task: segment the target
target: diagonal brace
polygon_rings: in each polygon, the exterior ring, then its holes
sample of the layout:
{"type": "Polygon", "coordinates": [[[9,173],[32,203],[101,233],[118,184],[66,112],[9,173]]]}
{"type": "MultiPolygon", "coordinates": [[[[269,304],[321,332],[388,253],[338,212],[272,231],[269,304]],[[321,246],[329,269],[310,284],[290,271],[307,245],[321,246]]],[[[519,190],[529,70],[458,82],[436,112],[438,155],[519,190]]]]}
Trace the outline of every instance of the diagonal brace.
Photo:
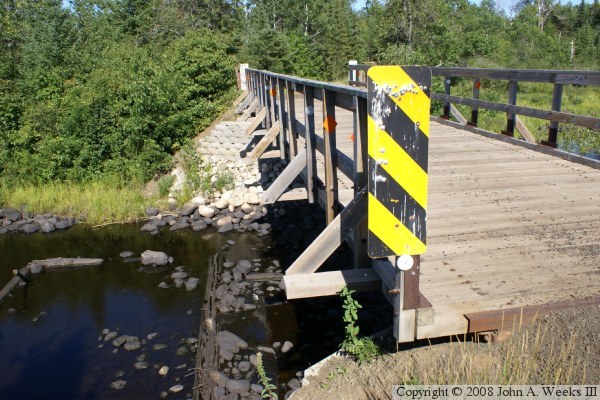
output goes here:
{"type": "Polygon", "coordinates": [[[278,177],[268,189],[267,191],[262,194],[262,202],[265,204],[271,204],[277,201],[279,198],[294,180],[302,171],[306,166],[306,152],[302,152],[297,155],[278,177]]]}
{"type": "Polygon", "coordinates": [[[342,243],[345,239],[352,231],[366,216],[367,203],[366,188],[363,188],[345,208],[334,219],[300,256],[296,260],[286,271],[286,275],[299,274],[306,274],[315,272],[342,243]]]}

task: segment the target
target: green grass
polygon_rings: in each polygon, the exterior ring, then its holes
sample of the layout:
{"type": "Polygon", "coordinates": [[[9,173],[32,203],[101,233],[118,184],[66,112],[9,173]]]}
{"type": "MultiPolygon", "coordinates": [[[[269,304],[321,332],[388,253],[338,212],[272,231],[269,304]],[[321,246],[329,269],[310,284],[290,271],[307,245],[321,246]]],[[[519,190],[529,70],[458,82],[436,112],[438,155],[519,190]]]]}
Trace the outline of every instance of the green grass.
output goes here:
{"type": "Polygon", "coordinates": [[[131,222],[143,217],[145,206],[148,202],[144,199],[138,186],[120,187],[107,180],[84,183],[72,183],[54,182],[41,185],[25,184],[10,186],[4,183],[0,183],[0,206],[13,207],[38,214],[49,212],[62,216],[73,216],[93,225],[116,222],[131,222]]]}

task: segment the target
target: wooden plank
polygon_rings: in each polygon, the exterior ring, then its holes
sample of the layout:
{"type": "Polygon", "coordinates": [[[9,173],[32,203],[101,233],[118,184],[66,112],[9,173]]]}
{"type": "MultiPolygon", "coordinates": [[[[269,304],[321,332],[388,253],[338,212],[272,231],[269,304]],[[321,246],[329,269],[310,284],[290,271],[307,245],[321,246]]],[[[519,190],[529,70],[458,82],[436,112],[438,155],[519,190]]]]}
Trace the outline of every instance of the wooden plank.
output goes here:
{"type": "Polygon", "coordinates": [[[519,117],[517,115],[516,120],[516,128],[521,135],[527,142],[532,143],[536,143],[536,139],[527,127],[519,117]]]}
{"type": "Polygon", "coordinates": [[[450,104],[450,112],[457,120],[460,124],[465,125],[467,124],[467,120],[454,105],[450,104]]]}
{"type": "Polygon", "coordinates": [[[304,87],[304,101],[305,109],[304,113],[305,125],[305,145],[307,169],[306,187],[308,196],[308,200],[311,204],[318,200],[316,175],[317,173],[315,147],[313,140],[315,130],[314,119],[314,92],[312,87],[304,87]]]}
{"type": "Polygon", "coordinates": [[[336,134],[335,107],[335,92],[329,91],[323,91],[323,127],[324,147],[325,166],[326,214],[326,220],[327,224],[331,223],[337,214],[338,192],[337,163],[336,134]]]}
{"type": "Polygon", "coordinates": [[[286,156],[286,129],[287,125],[284,120],[285,112],[285,104],[284,83],[282,79],[273,80],[273,87],[277,87],[277,93],[273,97],[275,110],[280,128],[281,135],[278,136],[279,145],[280,153],[280,158],[285,160],[286,156]],[[279,101],[275,102],[276,97],[278,92],[279,96],[279,101]]]}
{"type": "Polygon", "coordinates": [[[278,200],[279,201],[288,201],[307,200],[308,198],[307,191],[306,193],[306,188],[297,188],[288,191],[282,194],[278,200]]]}
{"type": "Polygon", "coordinates": [[[248,105],[252,100],[252,96],[248,91],[244,91],[233,101],[232,105],[237,108],[235,110],[236,114],[240,114],[248,105]]]}
{"type": "Polygon", "coordinates": [[[286,275],[302,274],[314,273],[341,244],[345,238],[360,221],[366,217],[365,210],[367,203],[366,191],[361,191],[334,219],[300,256],[293,263],[286,271],[286,275]]]}
{"type": "Polygon", "coordinates": [[[500,80],[512,80],[526,82],[535,82],[556,83],[585,85],[600,86],[600,72],[596,71],[576,71],[554,70],[527,70],[505,69],[464,68],[454,67],[431,67],[432,75],[437,76],[459,77],[480,78],[500,80]]]}
{"type": "Polygon", "coordinates": [[[302,171],[306,166],[306,153],[302,152],[295,157],[285,168],[271,185],[265,193],[264,191],[261,195],[262,202],[265,204],[272,204],[277,201],[279,197],[283,194],[294,180],[302,171]]]}
{"type": "MultiPolygon", "coordinates": [[[[354,116],[355,122],[355,126],[353,131],[354,139],[353,143],[354,175],[354,193],[355,195],[366,186],[367,149],[367,124],[367,103],[365,99],[355,98],[355,112],[354,116]]],[[[359,268],[363,265],[366,265],[369,259],[367,252],[368,250],[368,226],[366,218],[353,230],[353,262],[355,268],[359,268]]]]}
{"type": "Polygon", "coordinates": [[[254,99],[249,106],[239,118],[240,121],[246,121],[250,118],[252,113],[257,109],[259,103],[258,99],[254,99]]]}
{"type": "Polygon", "coordinates": [[[298,153],[297,135],[296,128],[296,111],[294,93],[291,82],[287,81],[286,83],[288,106],[288,119],[287,117],[289,139],[290,149],[290,159],[296,156],[298,153]]]}
{"type": "Polygon", "coordinates": [[[600,118],[580,115],[564,112],[538,109],[534,108],[494,102],[482,100],[478,100],[450,95],[435,93],[431,93],[431,99],[436,100],[471,106],[478,106],[478,107],[507,113],[508,114],[517,114],[551,121],[568,123],[584,127],[595,130],[600,130],[600,118]]]}
{"type": "Polygon", "coordinates": [[[274,124],[271,128],[256,145],[253,150],[249,153],[248,157],[252,159],[256,159],[260,157],[277,136],[280,132],[280,124],[274,124]]]}
{"type": "Polygon", "coordinates": [[[573,308],[595,306],[600,305],[600,296],[592,299],[577,300],[553,303],[541,305],[534,305],[497,310],[470,313],[464,314],[469,322],[468,332],[472,333],[477,332],[490,331],[500,329],[514,329],[531,324],[537,318],[549,313],[573,308]]]}
{"type": "Polygon", "coordinates": [[[348,286],[350,289],[362,291],[375,291],[380,289],[381,285],[381,281],[375,272],[370,268],[356,269],[306,274],[286,275],[283,278],[286,294],[288,299],[292,299],[338,295],[344,286],[348,286]]]}
{"type": "Polygon", "coordinates": [[[262,123],[266,116],[267,112],[266,108],[262,108],[261,110],[256,116],[252,122],[248,127],[245,132],[246,135],[249,136],[256,130],[258,126],[262,123]]]}

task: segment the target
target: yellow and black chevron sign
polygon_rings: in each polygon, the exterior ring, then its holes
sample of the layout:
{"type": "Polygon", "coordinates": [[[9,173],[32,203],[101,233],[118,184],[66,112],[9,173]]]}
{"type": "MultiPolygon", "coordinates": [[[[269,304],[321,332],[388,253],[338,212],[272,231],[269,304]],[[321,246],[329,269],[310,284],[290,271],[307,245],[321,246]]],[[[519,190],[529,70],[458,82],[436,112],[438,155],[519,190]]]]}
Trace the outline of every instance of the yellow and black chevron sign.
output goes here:
{"type": "Polygon", "coordinates": [[[368,253],[373,258],[397,255],[412,255],[423,254],[426,249],[426,218],[428,177],[427,173],[429,132],[431,70],[425,67],[376,66],[368,69],[368,169],[369,173],[368,186],[369,191],[368,206],[368,253]]]}

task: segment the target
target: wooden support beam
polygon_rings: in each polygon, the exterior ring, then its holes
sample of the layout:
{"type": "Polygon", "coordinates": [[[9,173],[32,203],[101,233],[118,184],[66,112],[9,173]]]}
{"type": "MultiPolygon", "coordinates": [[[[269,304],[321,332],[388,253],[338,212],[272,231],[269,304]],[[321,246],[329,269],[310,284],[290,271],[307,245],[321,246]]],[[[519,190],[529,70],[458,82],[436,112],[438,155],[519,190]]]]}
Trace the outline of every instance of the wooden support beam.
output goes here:
{"type": "Polygon", "coordinates": [[[256,115],[255,119],[252,122],[248,127],[245,132],[247,136],[250,136],[262,122],[265,119],[267,112],[266,108],[262,108],[260,112],[256,115]]]}
{"type": "Polygon", "coordinates": [[[286,81],[287,96],[288,104],[288,118],[287,118],[289,141],[290,159],[294,157],[298,154],[297,132],[296,129],[296,119],[295,104],[294,91],[292,87],[292,83],[290,81],[286,81]]]}
{"type": "Polygon", "coordinates": [[[290,201],[307,200],[308,196],[305,188],[296,188],[291,190],[290,190],[282,194],[278,200],[279,201],[290,201]]]}
{"type": "Polygon", "coordinates": [[[279,124],[274,124],[268,132],[263,137],[249,154],[248,156],[252,159],[256,159],[260,157],[271,143],[276,139],[280,128],[279,124]]]}
{"type": "MultiPolygon", "coordinates": [[[[500,132],[503,134],[509,136],[514,136],[514,131],[516,123],[515,119],[517,115],[513,112],[508,111],[507,114],[507,120],[506,129],[500,132]]],[[[516,105],[517,99],[518,86],[518,82],[514,80],[509,81],[508,104],[511,105],[516,105]]]]}
{"type": "Polygon", "coordinates": [[[277,78],[277,88],[279,96],[279,100],[277,104],[278,120],[280,127],[281,136],[279,134],[280,159],[286,159],[287,137],[287,124],[285,120],[286,115],[285,108],[285,91],[284,80],[277,78]]]}
{"type": "Polygon", "coordinates": [[[336,131],[335,110],[335,92],[324,90],[323,93],[323,136],[325,144],[324,154],[326,197],[326,219],[327,225],[331,223],[337,214],[338,192],[337,165],[336,131]]]}
{"type": "Polygon", "coordinates": [[[571,300],[564,302],[550,303],[550,304],[519,307],[500,310],[485,311],[465,314],[465,317],[469,320],[468,332],[472,333],[488,331],[500,329],[516,329],[531,324],[536,318],[549,313],[579,307],[600,305],[600,297],[583,300],[571,300]]]}
{"type": "Polygon", "coordinates": [[[317,172],[315,146],[313,139],[315,135],[314,110],[314,91],[312,87],[308,86],[304,88],[304,98],[305,110],[304,114],[305,118],[305,141],[306,151],[307,173],[306,186],[309,203],[314,203],[317,199],[317,190],[316,181],[317,172]]]}
{"type": "MultiPolygon", "coordinates": [[[[367,103],[366,99],[355,97],[354,130],[353,153],[354,151],[354,192],[355,196],[365,187],[367,178],[366,174],[366,170],[368,162],[367,141],[368,122],[367,103]]],[[[367,242],[368,232],[368,226],[366,218],[357,225],[353,231],[353,264],[354,268],[360,268],[364,265],[368,265],[369,259],[367,252],[368,246],[367,242]]]]}
{"type": "Polygon", "coordinates": [[[256,110],[259,104],[259,100],[258,99],[254,99],[249,106],[244,112],[239,119],[242,121],[246,121],[250,118],[252,113],[256,110]]]}
{"type": "Polygon", "coordinates": [[[291,299],[338,295],[344,286],[360,291],[375,291],[380,289],[381,285],[380,279],[372,268],[357,269],[306,274],[288,275],[284,276],[283,280],[286,292],[287,298],[291,299]]]}
{"type": "Polygon", "coordinates": [[[536,139],[520,118],[517,115],[515,119],[516,123],[516,128],[517,130],[526,141],[530,143],[536,143],[536,139]]]}
{"type": "Polygon", "coordinates": [[[286,191],[289,186],[302,171],[306,166],[306,153],[302,152],[291,161],[266,191],[261,194],[262,202],[265,204],[271,204],[277,201],[282,194],[286,191]]]}
{"type": "Polygon", "coordinates": [[[343,242],[345,238],[366,216],[367,199],[366,190],[361,191],[323,231],[286,271],[286,275],[301,274],[306,274],[315,272],[343,242]]]}
{"type": "Polygon", "coordinates": [[[251,94],[247,91],[243,91],[238,98],[235,99],[232,106],[236,107],[236,111],[235,109],[236,114],[240,114],[248,105],[251,102],[252,98],[251,94]]]}
{"type": "Polygon", "coordinates": [[[450,104],[450,112],[456,119],[460,124],[465,125],[467,124],[467,120],[453,104],[450,104]]]}

